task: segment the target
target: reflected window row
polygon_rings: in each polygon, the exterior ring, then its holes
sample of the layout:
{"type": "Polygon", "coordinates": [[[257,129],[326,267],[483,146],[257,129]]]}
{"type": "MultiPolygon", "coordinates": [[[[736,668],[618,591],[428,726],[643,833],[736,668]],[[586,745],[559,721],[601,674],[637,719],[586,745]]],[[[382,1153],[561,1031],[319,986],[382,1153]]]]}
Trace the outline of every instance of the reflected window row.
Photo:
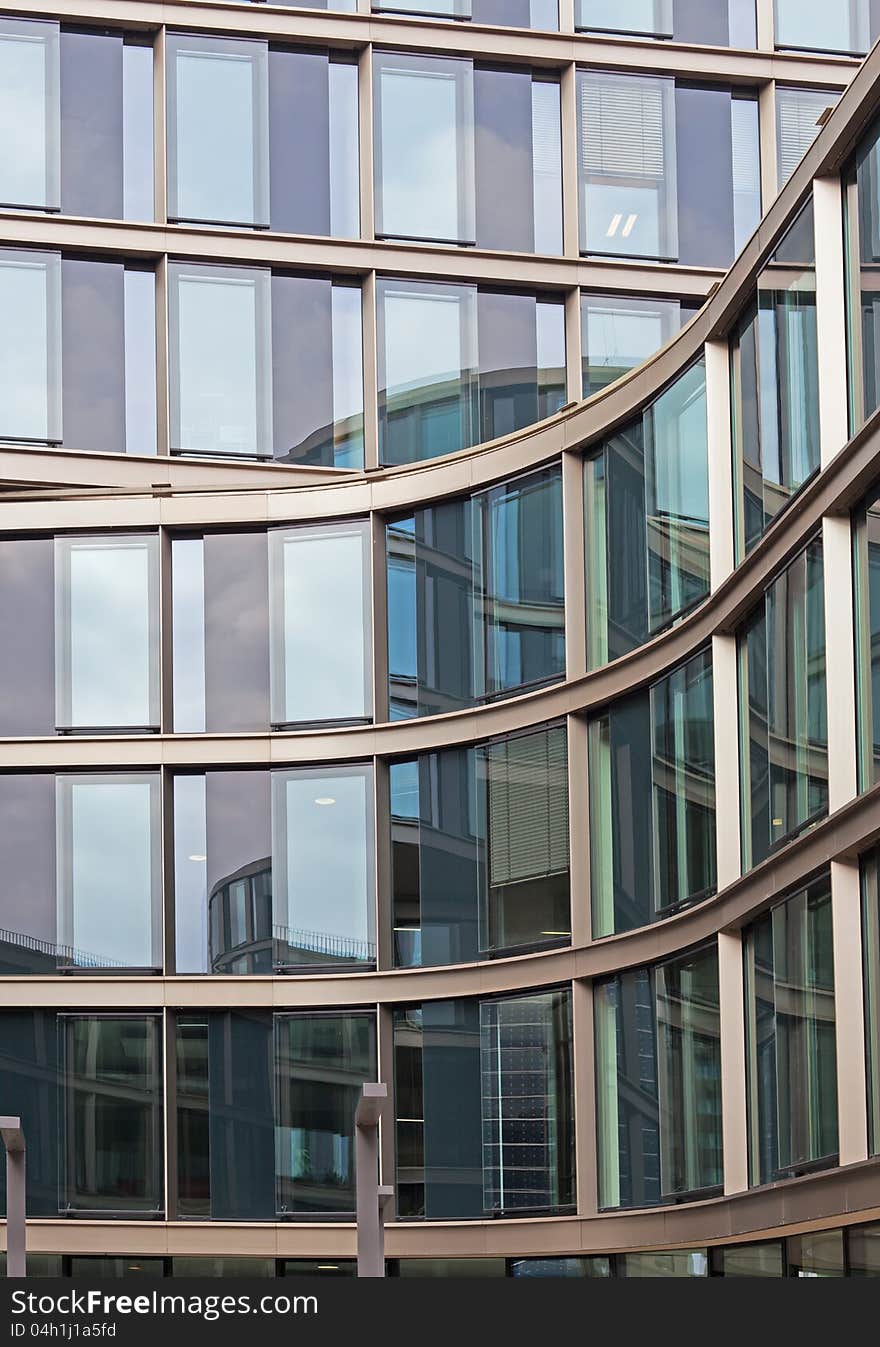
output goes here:
{"type": "MultiPolygon", "coordinates": [[[[702,1248],[603,1255],[496,1258],[408,1258],[386,1261],[386,1276],[425,1278],[532,1278],[707,1277],[880,1277],[880,1225],[860,1224],[764,1242],[746,1242],[702,1248]]],[[[141,1275],[159,1277],[356,1277],[356,1262],[345,1259],[263,1259],[255,1257],[220,1257],[176,1256],[172,1258],[28,1254],[27,1277],[62,1277],[115,1278],[141,1275]]],[[[0,1276],[5,1270],[5,1255],[0,1255],[0,1276]]]]}

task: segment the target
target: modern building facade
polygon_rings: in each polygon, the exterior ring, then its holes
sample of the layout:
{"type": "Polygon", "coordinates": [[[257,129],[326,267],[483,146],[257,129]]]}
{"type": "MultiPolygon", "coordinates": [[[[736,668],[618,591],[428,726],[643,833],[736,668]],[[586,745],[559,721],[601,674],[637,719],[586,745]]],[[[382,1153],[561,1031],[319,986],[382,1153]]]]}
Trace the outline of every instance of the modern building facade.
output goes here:
{"type": "Polygon", "coordinates": [[[880,1275],[880,221],[880,62],[878,6],[756,0],[351,0],[312,8],[199,0],[23,0],[0,21],[0,1112],[21,1114],[27,1138],[30,1267],[35,1275],[344,1275],[354,1271],[354,1108],[363,1081],[386,1080],[392,1107],[381,1137],[383,1178],[395,1188],[385,1244],[399,1276],[880,1275]]]}

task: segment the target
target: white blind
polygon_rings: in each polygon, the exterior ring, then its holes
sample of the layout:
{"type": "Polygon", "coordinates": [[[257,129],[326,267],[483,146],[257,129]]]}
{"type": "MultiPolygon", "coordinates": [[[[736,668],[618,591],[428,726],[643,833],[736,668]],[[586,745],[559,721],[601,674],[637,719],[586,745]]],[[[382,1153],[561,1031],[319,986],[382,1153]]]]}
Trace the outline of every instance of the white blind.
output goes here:
{"type": "Polygon", "coordinates": [[[643,79],[630,76],[605,76],[589,74],[580,80],[582,158],[583,168],[587,175],[615,176],[662,180],[665,169],[664,124],[664,88],[667,81],[660,79],[643,79]]]}
{"type": "Polygon", "coordinates": [[[777,150],[779,183],[780,187],[788,180],[819,132],[818,119],[822,112],[837,100],[836,94],[821,91],[781,89],[777,93],[777,150]]]}
{"type": "Polygon", "coordinates": [[[733,192],[748,194],[760,192],[760,146],[757,104],[754,99],[734,99],[731,120],[733,192]]]}
{"type": "Polygon", "coordinates": [[[485,753],[488,782],[489,880],[491,887],[558,872],[567,868],[569,861],[569,827],[566,732],[563,726],[488,746],[485,753]]]}

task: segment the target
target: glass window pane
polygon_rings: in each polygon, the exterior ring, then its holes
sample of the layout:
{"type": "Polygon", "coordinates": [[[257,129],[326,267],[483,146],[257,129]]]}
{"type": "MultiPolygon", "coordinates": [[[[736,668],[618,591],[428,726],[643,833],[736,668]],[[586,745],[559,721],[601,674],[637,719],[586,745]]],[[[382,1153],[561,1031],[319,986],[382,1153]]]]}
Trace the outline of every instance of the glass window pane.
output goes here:
{"type": "Polygon", "coordinates": [[[60,209],[60,115],[59,26],[57,22],[4,18],[0,19],[0,206],[56,210],[60,209]]]}
{"type": "Polygon", "coordinates": [[[124,307],[125,452],[138,455],[155,455],[157,451],[157,364],[155,275],[153,271],[127,266],[124,272],[124,307]]]}
{"type": "Polygon", "coordinates": [[[739,254],[757,227],[761,217],[760,144],[758,103],[755,97],[734,98],[731,102],[731,128],[734,238],[734,253],[739,254]]]}
{"type": "Polygon", "coordinates": [[[781,1241],[775,1243],[735,1245],[717,1250],[720,1257],[721,1275],[728,1277],[781,1277],[785,1275],[784,1245],[781,1241]]]}
{"type": "Polygon", "coordinates": [[[157,728],[159,719],[159,653],[158,630],[159,553],[157,536],[123,537],[55,539],[56,588],[56,720],[58,728],[157,728]]]}
{"type": "Polygon", "coordinates": [[[360,237],[359,149],[358,66],[351,62],[331,60],[329,68],[329,144],[330,166],[330,232],[334,237],[360,237]]]}
{"type": "MultiPolygon", "coordinates": [[[[57,1218],[59,1209],[59,1106],[60,1102],[59,1051],[56,1013],[48,1010],[4,1010],[0,1018],[0,1090],[5,1098],[16,1099],[16,1113],[20,1118],[26,1141],[26,1205],[28,1218],[36,1216],[57,1218]]],[[[0,1166],[0,1210],[6,1211],[6,1164],[0,1166]]],[[[30,1276],[32,1254],[28,1254],[27,1271],[30,1276]]]]}
{"type": "Polygon", "coordinates": [[[270,533],[270,618],[272,630],[272,722],[276,724],[358,720],[370,717],[369,655],[372,640],[369,616],[369,526],[362,523],[347,527],[294,530],[270,533]]]}
{"type": "Polygon", "coordinates": [[[272,446],[270,276],[269,271],[200,267],[172,264],[169,268],[170,347],[172,410],[171,421],[172,449],[179,452],[200,452],[249,457],[270,455],[272,446]]]}
{"type": "Polygon", "coordinates": [[[532,141],[534,217],[534,252],[539,253],[561,253],[563,249],[562,232],[562,158],[561,135],[561,101],[560,86],[556,81],[540,80],[533,78],[531,83],[532,119],[531,129],[532,141]]]}
{"type": "Polygon", "coordinates": [[[49,736],[55,729],[54,537],[44,535],[31,538],[6,537],[0,541],[0,682],[4,694],[0,701],[0,733],[5,737],[28,735],[49,736]]]}
{"type": "Polygon", "coordinates": [[[786,183],[819,133],[819,118],[836,104],[840,95],[835,91],[792,88],[778,85],[776,89],[777,168],[780,187],[786,183]]]}
{"type": "Polygon", "coordinates": [[[820,0],[775,0],[775,34],[777,46],[810,50],[862,54],[868,50],[872,36],[869,32],[870,13],[868,0],[846,0],[843,4],[833,7],[822,4],[820,0]]]}
{"type": "Polygon", "coordinates": [[[808,203],[758,278],[757,304],[748,311],[732,341],[734,438],[740,459],[739,470],[742,478],[741,531],[740,547],[747,553],[804,482],[819,468],[818,352],[812,205],[808,203]]]}
{"type": "Polygon", "coordinates": [[[91,1016],[59,1015],[63,1066],[64,1140],[60,1210],[157,1214],[163,1208],[162,1122],[162,1073],[159,1017],[151,1016],[91,1016]]]}
{"type": "Polygon", "coordinates": [[[578,71],[578,89],[581,252],[674,260],[678,257],[676,206],[676,142],[675,85],[672,79],[578,71]]]}
{"type": "Polygon", "coordinates": [[[275,1132],[276,1154],[276,1199],[279,1213],[352,1213],[355,1209],[355,1114],[363,1083],[377,1079],[376,1016],[365,1014],[276,1015],[275,1030],[277,1107],[275,1132]]]}
{"type": "Polygon", "coordinates": [[[827,878],[781,903],[747,930],[745,945],[747,1044],[749,1071],[749,1145],[752,1183],[763,1183],[803,1171],[819,1162],[837,1163],[837,1085],[831,897],[827,878]]]}
{"type": "Polygon", "coordinates": [[[123,105],[122,109],[124,158],[123,163],[123,215],[126,220],[154,220],[154,163],[153,48],[151,43],[126,40],[123,49],[123,105]]]}
{"type": "Polygon", "coordinates": [[[761,202],[757,99],[725,87],[697,86],[679,82],[675,90],[679,243],[678,262],[695,266],[728,267],[759,222],[761,202]]]}
{"type": "Polygon", "coordinates": [[[205,732],[205,599],[204,546],[202,538],[173,538],[171,542],[172,588],[173,729],[177,732],[205,732]]]}
{"type": "MultiPolygon", "coordinates": [[[[164,1277],[164,1259],[138,1256],[120,1257],[70,1256],[69,1275],[74,1278],[126,1278],[133,1276],[164,1277]]],[[[56,1275],[61,1276],[60,1269],[56,1275]]]]}
{"type": "Polygon", "coordinates": [[[386,464],[411,462],[453,452],[476,443],[479,437],[477,410],[477,324],[475,287],[378,280],[377,285],[380,461],[386,464]]]}
{"type": "Polygon", "coordinates": [[[266,42],[170,35],[167,40],[168,78],[168,173],[170,218],[269,227],[268,174],[268,48],[266,42]]]}
{"type": "Polygon", "coordinates": [[[376,219],[378,236],[466,243],[475,241],[473,63],[465,59],[378,54],[374,58],[374,117],[376,128],[376,219]]]}
{"type": "Polygon", "coordinates": [[[60,957],[77,968],[162,967],[161,863],[159,805],[160,785],[158,775],[59,775],[56,780],[57,925],[60,957]]]}
{"type": "Polygon", "coordinates": [[[847,195],[848,249],[850,400],[851,431],[858,429],[880,404],[880,286],[877,281],[880,264],[880,129],[874,126],[859,148],[848,178],[855,181],[855,193],[847,195]]]}
{"type": "Polygon", "coordinates": [[[372,861],[374,840],[373,827],[372,771],[368,767],[300,769],[273,773],[272,809],[273,915],[281,964],[297,967],[328,963],[373,963],[375,959],[375,924],[372,861]]]}
{"type": "Polygon", "coordinates": [[[666,1253],[622,1254],[618,1268],[618,1275],[625,1277],[708,1277],[708,1258],[706,1250],[681,1251],[666,1253]]]}
{"type": "Polygon", "coordinates": [[[846,1275],[844,1248],[844,1230],[816,1232],[812,1234],[791,1238],[787,1241],[788,1261],[788,1275],[800,1278],[831,1277],[842,1277],[846,1275]]]}
{"type": "Polygon", "coordinates": [[[847,1233],[847,1276],[880,1276],[880,1228],[876,1225],[850,1226],[847,1233]]]}
{"type": "Polygon", "coordinates": [[[55,776],[48,773],[6,773],[0,777],[0,863],[4,876],[0,907],[0,974],[49,974],[68,961],[65,951],[59,949],[57,918],[55,836],[56,798],[55,776]]]}
{"type": "Polygon", "coordinates": [[[57,443],[61,440],[61,254],[46,252],[0,251],[0,310],[18,315],[16,323],[0,325],[0,406],[3,420],[0,429],[5,439],[57,443]]]}
{"type": "Polygon", "coordinates": [[[583,396],[590,397],[652,356],[674,336],[693,311],[676,300],[581,294],[581,315],[583,366],[583,396]]]}
{"type": "Polygon", "coordinates": [[[672,0],[628,0],[622,5],[611,0],[577,0],[576,17],[576,28],[600,32],[625,33],[671,38],[673,34],[672,0]]]}

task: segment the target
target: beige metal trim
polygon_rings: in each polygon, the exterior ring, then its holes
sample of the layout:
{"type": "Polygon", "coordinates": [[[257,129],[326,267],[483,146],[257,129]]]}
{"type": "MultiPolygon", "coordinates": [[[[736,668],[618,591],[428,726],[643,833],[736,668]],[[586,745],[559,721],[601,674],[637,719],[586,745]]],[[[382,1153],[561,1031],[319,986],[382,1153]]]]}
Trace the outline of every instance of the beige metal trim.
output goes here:
{"type": "Polygon", "coordinates": [[[728,340],[707,341],[705,348],[708,437],[708,453],[710,572],[712,590],[716,590],[734,572],[734,544],[733,523],[735,515],[731,421],[730,360],[728,340]]]}
{"type": "Polygon", "coordinates": [[[778,171],[777,138],[776,82],[772,81],[761,86],[758,95],[760,156],[761,193],[764,210],[774,200],[779,190],[778,171]]]}
{"type": "Polygon", "coordinates": [[[721,1028],[721,1075],[724,1172],[724,1191],[727,1196],[748,1190],[748,1171],[745,1029],[742,939],[739,931],[720,931],[718,937],[719,984],[721,1028]]]}
{"type": "Polygon", "coordinates": [[[822,524],[825,621],[829,807],[834,811],[857,794],[856,675],[854,632],[855,613],[854,604],[852,536],[849,516],[824,517],[822,524]]]}
{"type": "Polygon", "coordinates": [[[864,1006],[862,982],[861,891],[859,867],[857,863],[832,862],[831,869],[834,975],[835,1029],[837,1056],[838,1123],[840,1164],[845,1166],[868,1158],[868,1142],[864,1006]]]}
{"type": "Polygon", "coordinates": [[[598,1187],[596,1157],[597,1137],[595,1083],[595,1056],[593,990],[591,984],[575,980],[572,987],[572,1014],[574,1053],[574,1097],[577,1210],[580,1217],[592,1217],[598,1213],[598,1187]]]}
{"type": "Polygon", "coordinates": [[[730,634],[712,637],[714,724],[717,881],[720,890],[740,878],[742,872],[741,853],[740,754],[738,704],[738,663],[736,638],[730,634]]]}
{"type": "Polygon", "coordinates": [[[843,203],[840,177],[819,177],[813,183],[816,262],[816,297],[818,338],[820,441],[821,463],[824,468],[844,446],[849,436],[848,421],[847,331],[844,280],[843,203]]]}

